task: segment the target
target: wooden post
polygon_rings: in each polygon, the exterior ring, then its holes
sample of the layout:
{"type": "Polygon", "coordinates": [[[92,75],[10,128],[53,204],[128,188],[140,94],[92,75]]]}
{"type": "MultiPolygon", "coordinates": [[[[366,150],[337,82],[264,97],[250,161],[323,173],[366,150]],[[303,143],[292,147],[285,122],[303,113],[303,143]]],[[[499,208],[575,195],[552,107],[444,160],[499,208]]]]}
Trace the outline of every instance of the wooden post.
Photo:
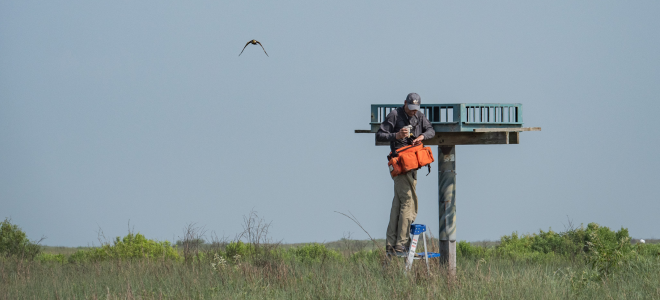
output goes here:
{"type": "Polygon", "coordinates": [[[441,266],[447,267],[450,278],[455,278],[456,272],[456,206],[455,199],[456,194],[455,149],[456,145],[449,145],[447,146],[438,146],[438,157],[439,201],[439,209],[440,223],[439,242],[441,266]]]}

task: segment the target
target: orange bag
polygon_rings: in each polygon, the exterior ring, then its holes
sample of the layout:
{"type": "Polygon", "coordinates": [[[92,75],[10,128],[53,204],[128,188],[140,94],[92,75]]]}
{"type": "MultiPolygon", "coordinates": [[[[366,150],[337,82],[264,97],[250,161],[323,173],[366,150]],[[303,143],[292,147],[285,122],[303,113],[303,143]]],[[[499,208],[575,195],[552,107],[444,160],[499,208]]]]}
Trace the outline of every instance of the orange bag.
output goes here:
{"type": "Polygon", "coordinates": [[[399,175],[404,172],[403,171],[399,163],[399,157],[393,157],[388,161],[388,165],[390,172],[392,178],[393,178],[399,175]]]}
{"type": "Polygon", "coordinates": [[[411,148],[399,153],[400,161],[401,166],[405,173],[406,172],[417,169],[419,168],[419,164],[416,153],[413,149],[414,148],[411,148]]]}
{"type": "Polygon", "coordinates": [[[430,171],[430,164],[434,161],[432,151],[430,147],[424,147],[422,143],[415,146],[412,145],[401,148],[388,155],[388,167],[389,167],[391,176],[394,177],[407,172],[418,169],[424,166],[428,166],[430,171]]]}
{"type": "Polygon", "coordinates": [[[416,152],[416,154],[418,161],[420,167],[422,167],[430,164],[434,162],[433,154],[431,148],[429,147],[422,147],[424,148],[416,152]]]}

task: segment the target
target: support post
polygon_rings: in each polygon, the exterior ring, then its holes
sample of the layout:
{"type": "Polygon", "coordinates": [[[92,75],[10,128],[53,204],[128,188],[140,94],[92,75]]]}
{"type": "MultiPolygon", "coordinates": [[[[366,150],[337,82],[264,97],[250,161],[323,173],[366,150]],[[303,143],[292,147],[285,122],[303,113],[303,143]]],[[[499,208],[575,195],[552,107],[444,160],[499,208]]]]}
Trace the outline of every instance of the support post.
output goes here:
{"type": "Polygon", "coordinates": [[[438,170],[439,188],[439,210],[440,222],[439,243],[441,266],[446,267],[450,276],[454,278],[456,274],[456,207],[455,198],[456,194],[455,149],[456,145],[449,145],[447,146],[438,146],[438,162],[439,166],[438,170]]]}

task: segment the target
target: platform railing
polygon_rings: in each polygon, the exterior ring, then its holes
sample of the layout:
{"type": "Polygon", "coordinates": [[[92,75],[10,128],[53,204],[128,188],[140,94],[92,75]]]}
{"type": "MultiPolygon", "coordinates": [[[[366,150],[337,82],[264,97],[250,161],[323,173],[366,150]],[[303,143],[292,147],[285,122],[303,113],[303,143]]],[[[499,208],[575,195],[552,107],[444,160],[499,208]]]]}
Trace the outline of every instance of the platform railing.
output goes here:
{"type": "Polygon", "coordinates": [[[465,114],[462,119],[463,122],[470,123],[488,123],[511,124],[522,124],[522,104],[465,104],[465,114]]]}
{"type": "MultiPolygon", "coordinates": [[[[522,115],[522,104],[516,103],[512,104],[494,103],[461,103],[457,104],[424,104],[420,105],[420,109],[431,123],[437,131],[471,131],[477,128],[500,127],[522,127],[523,122],[522,115]]],[[[384,121],[386,117],[392,110],[402,106],[402,104],[371,104],[371,123],[373,132],[377,131],[377,127],[384,121]]]]}

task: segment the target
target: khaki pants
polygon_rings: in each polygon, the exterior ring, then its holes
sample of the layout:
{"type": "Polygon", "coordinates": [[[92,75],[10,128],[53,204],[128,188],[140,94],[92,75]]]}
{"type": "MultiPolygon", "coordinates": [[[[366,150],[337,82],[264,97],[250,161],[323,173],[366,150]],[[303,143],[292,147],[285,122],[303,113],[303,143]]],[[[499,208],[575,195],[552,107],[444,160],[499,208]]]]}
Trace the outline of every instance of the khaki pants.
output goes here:
{"type": "Polygon", "coordinates": [[[408,244],[410,237],[409,233],[411,224],[413,223],[416,217],[418,209],[418,200],[415,189],[416,185],[416,177],[412,173],[417,171],[411,171],[393,178],[394,182],[394,196],[390,215],[390,219],[386,235],[386,241],[387,245],[394,246],[400,245],[406,247],[408,244]]]}

